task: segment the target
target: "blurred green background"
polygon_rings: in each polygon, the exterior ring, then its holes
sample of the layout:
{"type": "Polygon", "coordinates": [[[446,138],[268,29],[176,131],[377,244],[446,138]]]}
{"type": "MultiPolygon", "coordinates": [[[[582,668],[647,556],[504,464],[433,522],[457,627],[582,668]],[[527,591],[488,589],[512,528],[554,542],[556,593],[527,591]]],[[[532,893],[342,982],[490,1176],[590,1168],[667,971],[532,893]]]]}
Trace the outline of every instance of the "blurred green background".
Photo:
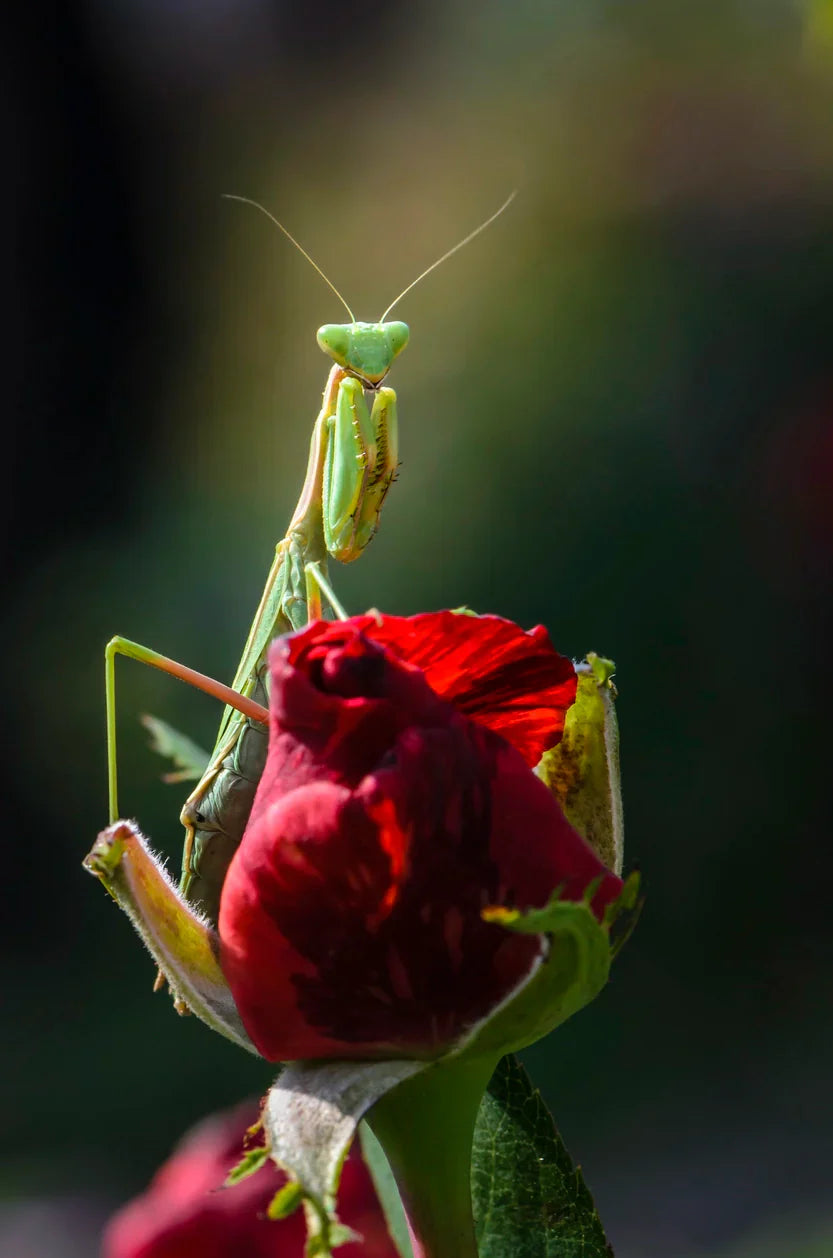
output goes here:
{"type": "MultiPolygon", "coordinates": [[[[102,646],[117,631],[220,677],[231,678],[274,548],[296,500],[327,365],[313,341],[317,325],[341,318],[340,307],[308,265],[257,211],[219,199],[225,191],[261,199],[301,240],[362,318],[375,318],[401,288],[519,186],[519,198],[495,226],[415,289],[397,310],[413,337],[391,378],[400,398],[402,468],[375,541],[359,564],[333,573],[347,607],[405,612],[463,604],[549,627],[559,650],[579,657],[591,648],[617,659],[628,864],[643,870],[648,903],[603,997],[525,1057],[594,1193],[618,1258],[820,1258],[833,1252],[829,1175],[831,1008],[829,699],[830,561],[833,542],[833,15],[828,1],[740,0],[685,5],[656,0],[306,3],[275,0],[92,0],[20,13],[8,60],[6,384],[11,419],[5,440],[3,659],[4,1029],[0,1075],[6,1142],[0,1239],[3,1258],[88,1256],[105,1213],[141,1186],[186,1125],[210,1109],[264,1088],[270,1073],[150,992],[153,968],[126,922],[80,865],[106,815],[102,646]]],[[[178,866],[182,790],[164,786],[135,715],[150,710],[210,745],[219,714],[209,700],[128,663],[120,670],[122,805],[178,866]]]]}

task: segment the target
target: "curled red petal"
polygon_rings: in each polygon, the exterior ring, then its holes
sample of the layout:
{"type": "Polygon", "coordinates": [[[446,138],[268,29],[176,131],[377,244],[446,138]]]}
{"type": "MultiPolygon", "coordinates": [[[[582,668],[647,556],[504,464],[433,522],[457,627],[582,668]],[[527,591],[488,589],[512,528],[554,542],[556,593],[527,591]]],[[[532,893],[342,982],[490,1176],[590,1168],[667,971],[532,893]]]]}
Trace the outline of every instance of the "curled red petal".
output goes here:
{"type": "Polygon", "coordinates": [[[565,714],[576,698],[576,676],[572,662],[556,652],[543,625],[526,632],[513,623],[495,615],[476,616],[445,611],[405,617],[378,615],[355,617],[346,623],[318,622],[293,637],[290,658],[293,663],[307,650],[322,651],[357,631],[381,645],[405,663],[420,670],[432,690],[470,718],[510,741],[532,767],[537,764],[544,752],[557,744],[563,733],[565,714]]]}

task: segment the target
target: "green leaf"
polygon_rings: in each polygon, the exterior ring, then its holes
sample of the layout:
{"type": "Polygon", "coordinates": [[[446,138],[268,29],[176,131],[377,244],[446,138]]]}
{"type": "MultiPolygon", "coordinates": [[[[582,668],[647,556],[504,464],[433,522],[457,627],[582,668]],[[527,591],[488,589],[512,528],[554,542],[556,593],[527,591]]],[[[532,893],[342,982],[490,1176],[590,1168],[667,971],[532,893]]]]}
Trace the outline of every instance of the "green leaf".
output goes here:
{"type": "Polygon", "coordinates": [[[151,735],[150,745],[152,750],[163,757],[171,759],[175,767],[175,771],[165,774],[162,780],[168,783],[178,783],[192,780],[199,781],[210,759],[210,754],[200,747],[187,736],[178,731],[161,719],[145,714],[140,718],[141,722],[151,735]]]}
{"type": "Polygon", "coordinates": [[[472,1176],[473,1205],[480,1258],[612,1258],[613,1251],[606,1239],[592,1199],[579,1169],[573,1165],[539,1093],[533,1088],[522,1066],[514,1057],[505,1057],[497,1068],[479,1110],[473,1145],[472,1176]]]}

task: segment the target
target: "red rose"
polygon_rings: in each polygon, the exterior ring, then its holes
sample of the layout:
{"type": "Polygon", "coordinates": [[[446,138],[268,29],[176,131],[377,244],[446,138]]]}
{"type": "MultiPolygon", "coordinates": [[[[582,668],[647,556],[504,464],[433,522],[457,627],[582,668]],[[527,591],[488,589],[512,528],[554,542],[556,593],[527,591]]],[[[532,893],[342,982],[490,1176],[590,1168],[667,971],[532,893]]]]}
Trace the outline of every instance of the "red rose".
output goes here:
{"type": "Polygon", "coordinates": [[[340,623],[318,622],[271,647],[271,718],[269,753],[250,819],[223,886],[219,922],[222,965],[247,1032],[268,1059],[432,1057],[445,1051],[514,989],[538,961],[542,937],[512,933],[481,918],[485,906],[542,907],[557,889],[567,899],[581,899],[591,882],[600,879],[592,904],[598,916],[623,887],[569,824],[548,789],[532,771],[543,753],[558,741],[577,686],[573,665],[554,651],[543,627],[526,633],[498,617],[441,612],[406,618],[368,615],[340,623]]]}
{"type": "MultiPolygon", "coordinates": [[[[230,1169],[240,1160],[246,1128],[257,1120],[257,1105],[245,1105],[207,1119],[189,1133],[155,1176],[146,1192],[121,1209],[110,1222],[103,1238],[101,1258],[303,1258],[306,1235],[303,1211],[299,1210],[286,1219],[271,1221],[264,1215],[271,1200],[287,1178],[270,1160],[254,1174],[230,1188],[221,1187],[230,1169]]],[[[337,1251],[344,1258],[398,1258],[368,1173],[355,1145],[343,1168],[339,1192],[340,1220],[363,1237],[362,1243],[347,1243],[337,1251]]]]}

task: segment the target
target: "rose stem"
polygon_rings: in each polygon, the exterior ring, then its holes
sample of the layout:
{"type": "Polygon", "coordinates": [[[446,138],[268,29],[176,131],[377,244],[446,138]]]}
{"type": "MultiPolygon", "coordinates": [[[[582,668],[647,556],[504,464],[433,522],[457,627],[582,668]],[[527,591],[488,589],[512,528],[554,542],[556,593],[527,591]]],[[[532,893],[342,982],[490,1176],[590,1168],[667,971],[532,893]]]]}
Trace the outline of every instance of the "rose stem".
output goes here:
{"type": "Polygon", "coordinates": [[[414,1242],[414,1253],[429,1258],[477,1258],[471,1196],[471,1155],[474,1126],[482,1097],[497,1061],[490,1056],[462,1061],[446,1060],[394,1088],[373,1107],[366,1119],[386,1153],[402,1199],[414,1242]]]}

